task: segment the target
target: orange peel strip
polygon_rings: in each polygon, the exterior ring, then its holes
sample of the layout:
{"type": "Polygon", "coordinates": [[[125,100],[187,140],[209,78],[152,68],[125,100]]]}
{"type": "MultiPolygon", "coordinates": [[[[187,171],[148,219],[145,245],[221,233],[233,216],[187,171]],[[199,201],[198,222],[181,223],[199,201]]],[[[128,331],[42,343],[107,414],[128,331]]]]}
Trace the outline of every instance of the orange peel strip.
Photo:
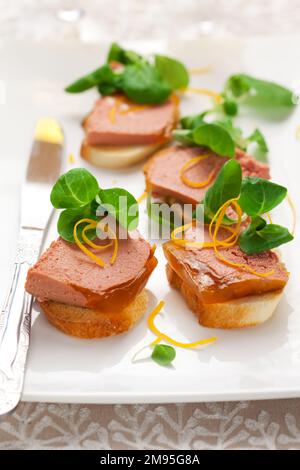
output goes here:
{"type": "Polygon", "coordinates": [[[68,157],[68,162],[69,164],[73,164],[75,163],[75,159],[73,153],[70,153],[68,157]]]}
{"type": "Polygon", "coordinates": [[[112,256],[110,260],[110,264],[114,264],[115,261],[117,256],[118,250],[118,240],[115,232],[111,229],[109,225],[107,223],[104,227],[103,223],[100,222],[99,221],[98,224],[102,231],[108,231],[109,236],[113,239],[114,243],[114,248],[112,256]]]}
{"type": "MultiPolygon", "coordinates": [[[[89,224],[83,229],[82,236],[83,240],[91,247],[97,250],[102,250],[107,248],[112,245],[112,241],[103,246],[94,244],[93,242],[86,237],[85,232],[88,230],[95,228],[99,225],[102,231],[104,229],[103,224],[92,219],[84,218],[76,223],[74,227],[73,232],[75,242],[80,249],[84,253],[97,264],[102,267],[106,266],[105,265],[104,261],[94,253],[85,246],[80,240],[77,234],[77,229],[80,224],[85,223],[89,224]]],[[[118,250],[118,240],[113,230],[108,226],[109,235],[112,235],[114,242],[114,248],[112,256],[110,260],[110,264],[114,263],[116,259],[118,250]]]]}
{"type": "Polygon", "coordinates": [[[266,217],[267,217],[270,224],[272,224],[272,218],[270,213],[268,213],[270,212],[266,213],[266,217]]]}
{"type": "Polygon", "coordinates": [[[236,198],[233,198],[221,206],[215,215],[211,222],[209,226],[209,232],[210,236],[213,241],[213,246],[217,246],[228,247],[233,246],[236,242],[238,238],[241,224],[242,220],[242,210],[238,204],[236,198]],[[216,223],[215,227],[216,235],[219,229],[222,225],[222,228],[228,228],[222,224],[223,219],[227,209],[227,208],[233,204],[238,216],[237,223],[235,227],[232,231],[232,235],[227,239],[223,240],[218,240],[215,235],[215,240],[214,238],[214,234],[212,231],[213,223],[216,223]]]}
{"type": "Polygon", "coordinates": [[[112,241],[105,245],[98,245],[94,243],[86,236],[85,232],[86,232],[89,230],[95,229],[97,226],[97,221],[94,222],[96,223],[92,224],[92,223],[86,226],[82,231],[82,238],[87,245],[96,250],[103,250],[111,246],[112,246],[112,241]]]}
{"type": "Polygon", "coordinates": [[[114,124],[116,123],[116,115],[119,108],[121,101],[122,103],[122,98],[120,97],[114,97],[114,102],[108,113],[108,116],[111,123],[114,124]]]}
{"type": "Polygon", "coordinates": [[[185,184],[190,187],[195,188],[201,188],[207,186],[211,181],[215,175],[216,171],[216,168],[213,169],[206,180],[201,182],[195,182],[191,180],[183,174],[186,172],[187,168],[188,169],[204,159],[210,157],[209,153],[204,155],[198,156],[191,159],[183,165],[183,166],[180,171],[180,177],[184,184],[185,184]]]}
{"type": "Polygon", "coordinates": [[[149,108],[149,105],[132,105],[128,104],[128,108],[119,111],[121,115],[126,115],[130,113],[131,112],[136,112],[149,108]]]}
{"type": "Polygon", "coordinates": [[[202,67],[193,67],[188,69],[189,74],[201,74],[210,73],[212,70],[212,66],[208,65],[210,66],[202,67]]]}
{"type": "MultiPolygon", "coordinates": [[[[221,254],[218,250],[218,246],[227,246],[219,242],[219,245],[217,243],[218,241],[216,237],[219,229],[222,223],[222,221],[227,209],[233,203],[238,211],[239,206],[237,202],[237,198],[234,198],[225,202],[220,208],[215,215],[210,224],[209,231],[212,236],[212,238],[214,245],[214,251],[218,259],[219,259],[226,264],[233,267],[242,269],[255,275],[264,278],[269,276],[273,274],[274,270],[269,271],[265,273],[259,272],[251,268],[247,265],[243,263],[235,263],[229,260],[221,254]],[[215,221],[215,227],[212,233],[212,227],[215,221]]],[[[238,222],[237,227],[241,222],[241,215],[242,211],[240,207],[240,212],[238,212],[238,222]]],[[[237,230],[237,237],[235,243],[238,237],[239,233],[237,230]]]]}
{"type": "Polygon", "coordinates": [[[184,232],[193,226],[192,222],[176,228],[172,231],[171,236],[172,242],[173,240],[176,244],[190,247],[201,248],[205,248],[213,247],[213,243],[211,242],[194,242],[192,241],[190,242],[184,239],[178,239],[176,234],[184,232]]]}
{"type": "Polygon", "coordinates": [[[186,224],[173,230],[171,237],[172,241],[179,245],[198,248],[213,248],[217,258],[226,264],[233,267],[242,269],[260,277],[267,277],[273,274],[274,270],[263,273],[256,271],[243,263],[234,263],[226,258],[218,251],[218,247],[227,247],[234,246],[239,238],[240,228],[242,221],[242,210],[238,203],[238,198],[232,198],[224,203],[218,210],[211,221],[209,227],[209,232],[212,242],[190,242],[184,239],[179,239],[175,236],[181,232],[181,233],[192,227],[193,223],[186,224]],[[221,224],[227,209],[232,204],[238,216],[237,223],[234,229],[221,224]],[[228,238],[221,240],[217,239],[217,235],[220,228],[229,230],[231,234],[228,238]]]}
{"type": "Polygon", "coordinates": [[[145,191],[141,194],[142,195],[138,197],[137,200],[138,203],[142,202],[147,196],[147,191],[145,191]]]}
{"type": "Polygon", "coordinates": [[[116,124],[117,111],[121,115],[126,115],[131,112],[136,112],[149,108],[149,105],[145,105],[133,104],[130,102],[128,100],[125,96],[118,96],[113,99],[115,100],[113,105],[110,109],[108,113],[109,119],[112,124],[116,124]],[[122,103],[127,104],[127,108],[123,109],[119,109],[122,103]]]}
{"type": "MultiPolygon", "coordinates": [[[[215,247],[213,242],[195,242],[186,240],[182,238],[181,239],[177,238],[177,234],[180,233],[184,232],[190,228],[192,227],[193,223],[189,223],[182,226],[178,227],[173,230],[171,234],[171,238],[176,244],[185,246],[189,247],[202,248],[211,248],[215,247]]],[[[231,235],[227,238],[222,241],[217,240],[217,243],[226,243],[231,241],[232,237],[236,235],[236,231],[230,227],[226,226],[222,227],[231,233],[231,235]]]]}
{"type": "Polygon", "coordinates": [[[91,222],[95,222],[91,219],[80,219],[75,225],[73,231],[74,238],[77,245],[83,253],[84,253],[97,264],[102,267],[106,266],[105,265],[104,261],[96,255],[89,250],[79,239],[77,233],[77,229],[79,225],[83,223],[87,223],[91,224],[91,222]]]}
{"type": "Polygon", "coordinates": [[[199,94],[206,95],[211,97],[215,100],[217,104],[220,104],[223,100],[222,96],[216,92],[215,91],[203,88],[200,88],[189,87],[185,88],[184,92],[194,93],[199,94]]]}
{"type": "Polygon", "coordinates": [[[157,305],[152,311],[148,317],[147,321],[150,331],[157,336],[157,339],[150,344],[152,345],[156,344],[162,340],[166,341],[170,344],[186,349],[194,348],[195,347],[200,346],[211,343],[216,341],[216,337],[200,340],[195,342],[185,343],[175,340],[169,336],[160,331],[154,324],[154,320],[157,315],[165,305],[165,301],[160,301],[157,305]]]}

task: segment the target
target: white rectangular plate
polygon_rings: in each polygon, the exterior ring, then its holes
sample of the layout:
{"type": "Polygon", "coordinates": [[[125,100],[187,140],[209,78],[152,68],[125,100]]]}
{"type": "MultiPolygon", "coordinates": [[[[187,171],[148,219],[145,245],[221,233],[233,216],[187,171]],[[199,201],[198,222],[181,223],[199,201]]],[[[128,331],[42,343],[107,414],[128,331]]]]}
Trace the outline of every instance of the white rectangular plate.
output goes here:
{"type": "MultiPolygon", "coordinates": [[[[33,322],[23,399],[33,401],[103,403],[174,402],[278,398],[300,396],[300,332],[299,237],[281,250],[291,275],[285,294],[273,318],[261,327],[236,331],[212,330],[200,327],[179,294],[169,288],[165,274],[165,263],[160,245],[157,250],[159,265],[148,284],[151,301],[150,309],[161,299],[166,299],[166,307],[158,322],[173,336],[186,342],[217,335],[218,339],[215,344],[199,352],[178,349],[174,367],[164,368],[149,360],[133,365],[131,359],[136,351],[151,341],[153,335],[147,330],[146,317],[129,333],[104,340],[82,340],[66,336],[51,326],[36,307],[33,313],[33,322]]],[[[1,204],[0,261],[1,301],[3,300],[14,252],[18,219],[18,188],[30,147],[34,124],[38,117],[50,115],[60,119],[66,135],[66,155],[71,152],[75,155],[77,166],[86,166],[79,156],[80,142],[82,138],[81,120],[91,107],[96,95],[92,92],[79,95],[66,95],[62,88],[72,80],[100,64],[108,44],[86,45],[74,42],[61,44],[0,43],[1,83],[0,105],[1,127],[0,152],[0,188],[1,204]]],[[[131,45],[143,51],[160,51],[179,57],[190,67],[212,65],[212,73],[193,77],[193,85],[219,90],[230,73],[244,72],[300,88],[300,59],[299,38],[241,39],[224,38],[204,39],[196,41],[131,45]]],[[[242,117],[239,121],[248,132],[259,126],[265,134],[270,147],[270,161],[273,179],[287,186],[294,201],[299,202],[300,186],[300,145],[295,136],[296,127],[300,122],[298,107],[289,118],[281,122],[242,117]]],[[[124,171],[107,171],[90,167],[105,188],[114,185],[126,187],[138,197],[145,188],[141,165],[124,171]]],[[[193,95],[183,101],[183,112],[199,112],[211,104],[206,97],[193,95]]],[[[291,213],[284,203],[275,218],[288,226],[291,222],[291,213]]],[[[56,237],[55,219],[50,227],[45,246],[56,237]]],[[[141,211],[141,229],[145,233],[146,217],[143,205],[141,211]]],[[[65,158],[65,169],[71,166],[65,158]]]]}

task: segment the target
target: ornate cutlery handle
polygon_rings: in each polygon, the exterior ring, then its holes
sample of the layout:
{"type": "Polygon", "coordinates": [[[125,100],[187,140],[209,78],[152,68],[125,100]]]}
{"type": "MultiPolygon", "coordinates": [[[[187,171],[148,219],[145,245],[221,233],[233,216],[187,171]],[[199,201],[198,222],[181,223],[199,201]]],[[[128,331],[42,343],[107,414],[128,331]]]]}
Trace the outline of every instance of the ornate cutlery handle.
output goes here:
{"type": "Polygon", "coordinates": [[[20,400],[23,385],[24,371],[29,341],[31,322],[31,312],[33,297],[24,290],[24,287],[28,269],[35,263],[38,258],[43,238],[43,230],[39,230],[28,228],[22,228],[18,240],[13,276],[5,303],[0,315],[0,414],[6,413],[14,408],[20,400]]]}

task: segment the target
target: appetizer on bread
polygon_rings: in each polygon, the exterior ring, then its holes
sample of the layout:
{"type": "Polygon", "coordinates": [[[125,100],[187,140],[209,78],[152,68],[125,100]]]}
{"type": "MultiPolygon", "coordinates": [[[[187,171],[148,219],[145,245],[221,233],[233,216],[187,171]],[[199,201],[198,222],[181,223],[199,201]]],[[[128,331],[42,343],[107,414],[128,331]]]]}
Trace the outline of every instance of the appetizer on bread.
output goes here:
{"type": "MultiPolygon", "coordinates": [[[[179,290],[185,299],[187,304],[198,317],[201,325],[212,328],[237,328],[257,325],[265,321],[272,316],[279,301],[288,279],[288,272],[276,253],[269,250],[262,253],[257,253],[250,255],[244,254],[238,245],[222,248],[222,255],[230,262],[247,266],[251,271],[232,266],[217,257],[213,247],[205,248],[182,247],[170,241],[164,244],[164,252],[168,263],[166,269],[167,277],[171,286],[179,290]],[[268,272],[272,273],[265,277],[260,277],[268,272]],[[252,273],[256,271],[259,275],[252,273]]],[[[186,239],[193,241],[199,239],[196,227],[191,227],[185,234],[186,239]]],[[[207,241],[208,239],[208,226],[204,226],[207,241]]]]}
{"type": "Polygon", "coordinates": [[[209,222],[195,220],[183,227],[176,228],[172,234],[172,239],[164,244],[164,251],[167,261],[167,276],[170,284],[181,292],[190,308],[197,314],[201,325],[214,328],[235,328],[258,325],[271,317],[280,299],[289,275],[285,267],[273,249],[294,238],[285,227],[265,221],[266,214],[280,203],[287,195],[286,188],[259,177],[250,176],[242,178],[242,168],[237,160],[231,159],[224,164],[214,183],[205,194],[203,212],[205,220],[209,222]],[[227,214],[231,207],[230,218],[227,214]]]}
{"type": "MultiPolygon", "coordinates": [[[[200,147],[195,146],[191,147],[180,145],[174,145],[158,152],[145,164],[144,171],[146,186],[146,191],[153,196],[166,201],[174,201],[184,203],[197,204],[203,200],[206,192],[212,185],[218,173],[228,158],[218,155],[210,150],[200,147]],[[191,166],[187,166],[191,161],[191,166]]],[[[241,165],[244,176],[257,176],[268,179],[270,177],[269,172],[269,166],[265,163],[259,162],[249,155],[237,148],[235,151],[235,158],[241,165]]]]}
{"type": "Polygon", "coordinates": [[[188,72],[182,63],[174,59],[160,55],[155,55],[152,62],[133,51],[125,50],[113,42],[107,56],[106,63],[91,73],[77,80],[65,89],[68,93],[80,93],[96,86],[102,97],[96,101],[93,110],[82,123],[86,135],[81,147],[81,156],[96,166],[111,168],[119,168],[128,166],[138,162],[153,153],[160,147],[171,140],[171,132],[176,126],[179,115],[179,100],[175,92],[188,86],[189,78],[188,72]]]}
{"type": "Polygon", "coordinates": [[[166,202],[175,202],[196,204],[202,201],[206,192],[212,185],[221,168],[228,159],[233,158],[239,161],[244,176],[257,176],[269,179],[269,166],[265,163],[257,160],[246,152],[248,148],[253,150],[253,134],[256,139],[256,147],[260,146],[267,152],[267,145],[262,135],[257,128],[249,138],[242,137],[242,130],[234,126],[231,118],[225,117],[207,122],[206,115],[211,115],[211,110],[198,115],[181,118],[180,127],[172,132],[177,144],[156,153],[144,166],[144,171],[147,193],[166,202]]]}
{"type": "Polygon", "coordinates": [[[138,205],[131,194],[121,188],[103,189],[99,188],[97,181],[90,173],[83,169],[77,168],[61,176],[53,188],[51,195],[51,201],[55,208],[64,209],[58,221],[58,230],[60,238],[52,243],[36,264],[29,270],[25,287],[28,292],[35,296],[40,306],[52,324],[67,334],[84,338],[99,338],[118,334],[126,331],[134,325],[146,311],[148,303],[148,297],[144,288],[157,263],[153,250],[136,229],[138,221],[138,205]],[[126,198],[127,213],[120,209],[120,197],[126,198]],[[110,213],[109,217],[99,215],[99,206],[103,214],[110,213]],[[99,230],[104,239],[97,238],[99,230]],[[134,206],[137,212],[134,214],[134,206]]]}
{"type": "Polygon", "coordinates": [[[157,151],[160,147],[171,140],[172,130],[176,126],[178,115],[178,101],[174,95],[162,104],[152,105],[137,105],[121,95],[100,98],[96,103],[92,112],[84,121],[83,125],[86,135],[81,147],[81,156],[96,166],[111,168],[121,168],[136,163],[157,151]]]}

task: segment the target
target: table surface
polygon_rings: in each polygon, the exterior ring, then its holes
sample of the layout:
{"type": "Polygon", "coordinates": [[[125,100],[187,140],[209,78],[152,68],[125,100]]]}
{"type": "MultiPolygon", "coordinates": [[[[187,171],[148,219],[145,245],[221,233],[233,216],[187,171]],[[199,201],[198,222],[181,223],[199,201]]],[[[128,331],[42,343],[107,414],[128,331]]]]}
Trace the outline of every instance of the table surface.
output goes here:
{"type": "MultiPolygon", "coordinates": [[[[300,399],[247,402],[156,405],[116,405],[112,406],[21,403],[14,412],[0,419],[0,449],[66,449],[235,449],[239,448],[280,449],[300,449],[300,399]]],[[[135,40],[140,38],[163,39],[172,37],[176,25],[176,37],[184,39],[194,38],[204,35],[278,35],[297,32],[300,18],[300,3],[296,0],[253,0],[249,2],[245,0],[212,0],[208,1],[196,0],[115,0],[113,10],[110,0],[97,1],[93,0],[76,1],[40,0],[0,0],[0,38],[65,40],[76,37],[84,41],[111,40],[135,40]],[[70,5],[77,8],[80,12],[70,10],[70,5]],[[79,16],[79,21],[69,21],[79,16]],[[59,16],[69,20],[61,21],[59,16]]]]}

